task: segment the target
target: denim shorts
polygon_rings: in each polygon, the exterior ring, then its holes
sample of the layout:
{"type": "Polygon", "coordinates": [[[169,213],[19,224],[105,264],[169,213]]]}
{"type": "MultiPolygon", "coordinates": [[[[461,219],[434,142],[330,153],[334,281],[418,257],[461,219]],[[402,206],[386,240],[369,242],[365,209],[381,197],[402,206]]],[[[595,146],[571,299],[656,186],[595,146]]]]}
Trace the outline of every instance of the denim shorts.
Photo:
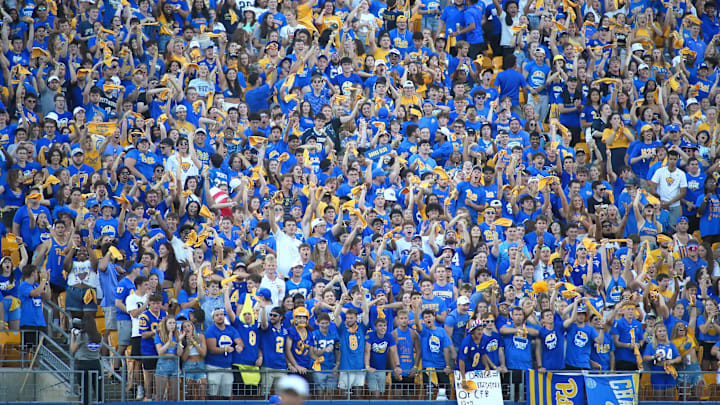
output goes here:
{"type": "Polygon", "coordinates": [[[178,358],[159,358],[155,370],[155,375],[168,378],[173,377],[179,377],[178,358]]]}
{"type": "Polygon", "coordinates": [[[206,372],[206,366],[204,361],[195,362],[187,361],[183,365],[183,370],[185,378],[189,380],[195,381],[199,381],[207,377],[206,372]]]}
{"type": "Polygon", "coordinates": [[[85,293],[90,289],[86,288],[80,288],[72,286],[68,286],[66,290],[66,311],[91,312],[96,312],[98,308],[96,301],[90,301],[89,305],[84,302],[85,293]]]}

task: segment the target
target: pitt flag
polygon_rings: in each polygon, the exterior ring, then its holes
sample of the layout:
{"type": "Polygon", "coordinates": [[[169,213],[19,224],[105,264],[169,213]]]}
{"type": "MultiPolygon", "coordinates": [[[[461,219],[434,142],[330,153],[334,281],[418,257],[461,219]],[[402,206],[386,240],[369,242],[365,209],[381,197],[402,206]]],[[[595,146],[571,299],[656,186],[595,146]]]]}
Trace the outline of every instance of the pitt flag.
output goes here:
{"type": "Polygon", "coordinates": [[[531,369],[526,371],[526,376],[527,384],[526,389],[527,405],[585,405],[584,379],[582,375],[578,374],[567,374],[546,372],[544,373],[531,369]]]}
{"type": "Polygon", "coordinates": [[[585,375],[585,387],[589,405],[638,405],[638,400],[639,374],[624,374],[622,375],[585,375]]]}

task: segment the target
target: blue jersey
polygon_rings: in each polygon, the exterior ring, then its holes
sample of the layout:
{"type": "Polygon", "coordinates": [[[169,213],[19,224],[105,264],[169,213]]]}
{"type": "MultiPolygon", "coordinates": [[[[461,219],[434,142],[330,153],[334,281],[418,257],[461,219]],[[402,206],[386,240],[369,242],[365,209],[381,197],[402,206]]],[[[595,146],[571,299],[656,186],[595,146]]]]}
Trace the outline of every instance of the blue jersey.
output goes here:
{"type": "Polygon", "coordinates": [[[446,364],[444,353],[444,349],[451,346],[452,342],[443,328],[430,329],[424,326],[420,334],[421,350],[423,362],[423,368],[430,368],[441,369],[451,365],[446,364]]]}
{"type": "Polygon", "coordinates": [[[468,335],[461,341],[460,350],[458,356],[458,361],[460,360],[464,361],[465,371],[483,370],[484,366],[482,362],[482,356],[483,352],[482,347],[482,337],[480,342],[476,343],[472,338],[472,336],[468,335]]]}
{"type": "Polygon", "coordinates": [[[62,286],[66,286],[66,280],[63,274],[63,265],[65,257],[63,256],[63,252],[67,245],[67,243],[61,245],[56,239],[52,238],[50,247],[45,260],[45,269],[50,273],[50,283],[62,286]]]}
{"type": "Polygon", "coordinates": [[[539,334],[538,337],[539,341],[542,345],[542,364],[545,369],[550,370],[562,370],[565,366],[565,330],[562,324],[557,322],[556,320],[551,330],[543,326],[538,330],[539,334]]]}
{"type": "Polygon", "coordinates": [[[339,370],[360,370],[364,369],[364,352],[365,344],[366,326],[359,321],[350,331],[344,322],[338,328],[338,332],[341,340],[340,347],[341,356],[339,370]]]}
{"type": "MultiPolygon", "coordinates": [[[[168,315],[165,311],[161,310],[157,315],[152,313],[152,311],[148,310],[139,316],[139,330],[141,334],[150,331],[156,332],[162,319],[168,315]]],[[[144,356],[157,356],[158,354],[154,344],[154,337],[149,338],[142,338],[141,345],[141,354],[144,356]]]]}
{"type": "Polygon", "coordinates": [[[489,360],[496,366],[500,366],[499,349],[504,347],[504,341],[499,333],[494,331],[489,335],[483,334],[481,342],[482,355],[487,355],[489,360]]]}
{"type": "Polygon", "coordinates": [[[260,329],[259,333],[260,335],[261,348],[263,352],[263,367],[275,369],[286,369],[287,366],[284,349],[288,332],[286,328],[282,327],[277,328],[273,325],[269,324],[267,329],[260,329]]]}
{"type": "Polygon", "coordinates": [[[323,334],[318,328],[313,333],[317,348],[318,348],[322,351],[322,355],[316,360],[320,367],[320,371],[330,371],[335,367],[336,361],[335,350],[339,349],[340,338],[335,330],[332,327],[328,329],[328,334],[323,334]],[[332,347],[332,350],[327,350],[328,347],[332,347]]]}
{"type": "Polygon", "coordinates": [[[390,348],[396,346],[396,343],[393,337],[390,333],[385,333],[383,337],[378,336],[377,331],[371,331],[365,336],[366,344],[370,344],[370,366],[378,370],[384,370],[388,368],[388,355],[390,348]]]}
{"type": "MultiPolygon", "coordinates": [[[[223,330],[221,330],[213,323],[207,330],[205,335],[206,339],[215,339],[217,348],[223,348],[235,346],[235,339],[240,337],[238,332],[233,326],[225,325],[223,330]]],[[[232,353],[226,353],[214,354],[208,351],[205,360],[208,365],[227,369],[231,368],[233,357],[232,353]]]]}
{"type": "Polygon", "coordinates": [[[248,324],[241,322],[237,317],[232,326],[237,330],[240,337],[244,344],[244,348],[240,353],[234,352],[233,355],[232,364],[255,366],[256,361],[259,357],[259,323],[248,324]]]}
{"type": "MultiPolygon", "coordinates": [[[[135,286],[133,281],[126,277],[124,277],[118,284],[116,288],[115,295],[116,300],[121,300],[124,304],[126,299],[134,290],[135,286]]],[[[124,312],[118,307],[116,307],[117,319],[119,321],[123,320],[130,321],[131,317],[128,312],[124,312]]]]}
{"type": "MultiPolygon", "coordinates": [[[[177,340],[174,334],[169,337],[172,342],[166,352],[166,354],[177,354],[177,340]]],[[[154,343],[155,345],[159,344],[163,345],[168,342],[163,342],[159,334],[156,334],[154,338],[154,343]]]]}
{"type": "Polygon", "coordinates": [[[581,327],[576,324],[572,324],[567,331],[566,364],[577,368],[586,369],[590,369],[590,357],[592,346],[595,342],[594,341],[599,335],[595,328],[587,324],[581,327]]]}
{"type": "Polygon", "coordinates": [[[313,360],[310,356],[310,348],[317,346],[313,334],[304,328],[298,329],[297,327],[293,327],[288,330],[287,338],[292,340],[292,345],[290,349],[295,360],[298,365],[310,369],[313,364],[313,360]]]}

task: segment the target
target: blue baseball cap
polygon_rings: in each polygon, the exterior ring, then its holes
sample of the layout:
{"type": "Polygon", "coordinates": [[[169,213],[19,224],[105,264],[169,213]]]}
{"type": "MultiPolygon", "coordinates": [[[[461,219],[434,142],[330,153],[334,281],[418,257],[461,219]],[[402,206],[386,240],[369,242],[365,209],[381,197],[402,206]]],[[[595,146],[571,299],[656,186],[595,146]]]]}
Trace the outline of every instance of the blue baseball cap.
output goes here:
{"type": "Polygon", "coordinates": [[[386,176],[387,174],[387,172],[386,172],[380,168],[373,169],[372,176],[373,178],[381,176],[386,176]]]}
{"type": "Polygon", "coordinates": [[[259,296],[263,297],[267,299],[271,299],[272,294],[270,290],[266,288],[262,288],[257,291],[256,295],[259,296]]]}
{"type": "Polygon", "coordinates": [[[673,125],[666,125],[664,129],[665,132],[679,132],[680,130],[679,126],[675,124],[673,125]]]}
{"type": "Polygon", "coordinates": [[[86,208],[90,208],[96,206],[101,204],[95,198],[91,198],[86,201],[86,208]]]}

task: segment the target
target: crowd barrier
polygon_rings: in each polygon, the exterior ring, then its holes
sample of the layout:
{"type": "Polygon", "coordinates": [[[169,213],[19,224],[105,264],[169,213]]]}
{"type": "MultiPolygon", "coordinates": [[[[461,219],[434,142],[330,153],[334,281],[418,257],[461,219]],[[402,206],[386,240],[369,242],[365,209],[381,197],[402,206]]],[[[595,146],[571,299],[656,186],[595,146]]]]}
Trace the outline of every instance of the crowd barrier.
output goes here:
{"type": "MultiPolygon", "coordinates": [[[[89,379],[82,379],[83,372],[76,370],[60,373],[42,369],[23,368],[16,364],[2,363],[0,369],[0,403],[89,403],[126,403],[144,400],[166,403],[181,402],[188,404],[217,399],[223,388],[213,385],[220,373],[227,373],[231,370],[206,370],[205,378],[193,381],[180,373],[178,378],[158,379],[154,377],[151,386],[143,383],[145,394],[144,398],[138,398],[137,389],[140,376],[138,367],[143,361],[160,359],[152,356],[132,357],[111,356],[102,358],[100,363],[103,371],[89,371],[89,379]],[[114,363],[120,365],[119,369],[114,370],[109,366],[114,363]],[[161,388],[163,394],[157,394],[161,388]]],[[[366,384],[354,389],[341,389],[337,387],[337,373],[310,371],[308,377],[311,394],[307,401],[321,403],[352,401],[356,405],[366,402],[388,401],[400,404],[410,402],[425,401],[457,403],[453,375],[449,376],[450,385],[443,388],[423,383],[423,374],[431,381],[436,370],[419,370],[414,377],[404,384],[399,383],[391,378],[392,371],[388,370],[383,393],[370,392],[366,384]],[[330,384],[316,381],[330,379],[330,384]]],[[[636,395],[640,403],[656,404],[661,403],[686,403],[701,402],[720,403],[719,372],[685,372],[686,376],[696,376],[701,383],[692,385],[679,380],[674,388],[659,390],[653,388],[651,383],[652,375],[664,372],[640,372],[640,387],[636,395]]],[[[288,371],[268,370],[251,371],[260,377],[257,385],[232,383],[229,399],[252,403],[267,403],[268,398],[275,393],[270,381],[288,371]]],[[[506,404],[515,403],[526,404],[526,376],[524,372],[516,379],[503,379],[502,394],[506,404]]],[[[180,360],[175,358],[176,366],[182,371],[180,360]]],[[[590,370],[584,374],[601,374],[590,370]]]]}

